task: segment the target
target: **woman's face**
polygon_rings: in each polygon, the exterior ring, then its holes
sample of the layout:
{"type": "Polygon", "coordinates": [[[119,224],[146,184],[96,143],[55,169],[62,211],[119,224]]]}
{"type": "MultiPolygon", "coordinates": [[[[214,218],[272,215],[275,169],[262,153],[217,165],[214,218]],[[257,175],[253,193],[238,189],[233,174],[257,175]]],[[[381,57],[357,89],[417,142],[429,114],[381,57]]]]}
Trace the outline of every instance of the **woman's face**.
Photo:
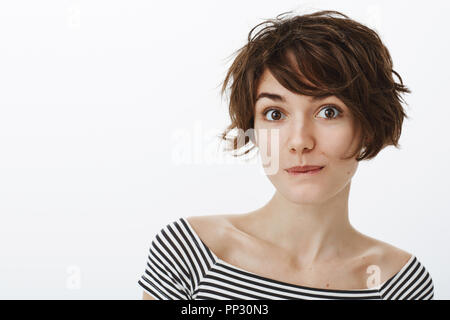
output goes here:
{"type": "Polygon", "coordinates": [[[260,78],[257,90],[257,99],[255,107],[255,119],[254,124],[256,144],[259,149],[261,158],[269,178],[278,191],[287,199],[295,203],[302,204],[322,203],[334,196],[349,184],[358,167],[358,162],[353,158],[342,161],[354,151],[359,141],[359,133],[356,129],[354,120],[348,107],[334,95],[315,101],[313,97],[296,94],[283,87],[273,76],[267,68],[260,78]],[[285,170],[292,167],[305,165],[314,165],[325,166],[320,172],[314,175],[291,175],[285,170]],[[272,94],[271,98],[262,93],[272,94]]]}

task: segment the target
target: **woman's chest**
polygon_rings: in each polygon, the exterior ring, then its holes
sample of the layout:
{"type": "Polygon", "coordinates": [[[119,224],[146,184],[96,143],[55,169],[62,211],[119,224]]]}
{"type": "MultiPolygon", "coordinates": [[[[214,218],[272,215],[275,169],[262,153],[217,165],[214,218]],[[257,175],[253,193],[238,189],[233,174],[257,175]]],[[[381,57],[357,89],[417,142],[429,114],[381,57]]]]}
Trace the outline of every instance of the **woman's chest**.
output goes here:
{"type": "Polygon", "coordinates": [[[224,223],[217,223],[217,219],[209,222],[207,218],[190,221],[200,238],[219,260],[217,266],[225,265],[222,271],[234,271],[243,275],[249,273],[254,276],[293,285],[313,288],[345,290],[366,289],[376,286],[376,282],[371,284],[369,271],[370,259],[363,260],[347,259],[331,261],[320,265],[312,265],[300,268],[293,262],[293,258],[284,251],[277,247],[254,239],[241,232],[237,232],[235,228],[230,228],[224,223]]]}
{"type": "Polygon", "coordinates": [[[263,245],[254,245],[234,243],[229,241],[227,250],[222,250],[219,257],[221,261],[225,261],[229,266],[233,266],[261,277],[299,286],[324,289],[347,289],[351,290],[360,289],[366,289],[370,288],[370,280],[369,265],[366,263],[358,263],[354,261],[330,261],[328,264],[316,265],[300,268],[294,265],[291,258],[280,250],[269,248],[263,245]]]}

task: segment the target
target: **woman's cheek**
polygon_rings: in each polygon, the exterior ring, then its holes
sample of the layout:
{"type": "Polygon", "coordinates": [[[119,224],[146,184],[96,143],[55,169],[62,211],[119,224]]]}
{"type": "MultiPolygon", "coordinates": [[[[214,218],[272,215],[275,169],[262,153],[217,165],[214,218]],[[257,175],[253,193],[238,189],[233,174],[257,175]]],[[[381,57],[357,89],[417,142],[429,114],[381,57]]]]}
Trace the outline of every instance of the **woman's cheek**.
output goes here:
{"type": "Polygon", "coordinates": [[[331,132],[325,132],[321,135],[320,139],[321,143],[321,148],[328,156],[333,158],[338,159],[342,158],[348,155],[353,146],[352,142],[353,140],[353,135],[351,131],[347,130],[335,130],[331,132]]]}
{"type": "Polygon", "coordinates": [[[271,156],[278,156],[280,149],[280,130],[278,129],[260,127],[255,129],[255,133],[256,145],[260,150],[264,155],[271,156]]]}

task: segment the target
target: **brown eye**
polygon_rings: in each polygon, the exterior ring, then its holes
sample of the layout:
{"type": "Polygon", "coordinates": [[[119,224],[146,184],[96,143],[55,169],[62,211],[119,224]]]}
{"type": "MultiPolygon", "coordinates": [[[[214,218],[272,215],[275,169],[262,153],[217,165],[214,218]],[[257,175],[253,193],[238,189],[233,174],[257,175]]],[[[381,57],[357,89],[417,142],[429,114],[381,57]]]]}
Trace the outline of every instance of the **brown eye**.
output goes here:
{"type": "Polygon", "coordinates": [[[280,110],[276,109],[269,109],[263,113],[265,117],[268,113],[271,119],[269,119],[265,118],[269,121],[276,121],[280,120],[282,113],[280,110]]]}
{"type": "Polygon", "coordinates": [[[340,116],[342,112],[337,108],[333,106],[327,106],[320,111],[319,114],[323,112],[321,111],[325,111],[324,114],[326,119],[328,120],[332,120],[337,118],[340,116]]]}

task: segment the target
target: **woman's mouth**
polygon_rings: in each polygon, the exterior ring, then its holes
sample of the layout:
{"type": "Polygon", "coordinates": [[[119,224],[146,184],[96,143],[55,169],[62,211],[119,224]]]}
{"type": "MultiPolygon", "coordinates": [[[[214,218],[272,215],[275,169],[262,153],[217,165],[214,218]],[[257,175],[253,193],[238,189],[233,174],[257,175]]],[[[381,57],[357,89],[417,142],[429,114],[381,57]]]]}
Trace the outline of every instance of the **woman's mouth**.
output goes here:
{"type": "Polygon", "coordinates": [[[286,171],[289,175],[298,176],[298,175],[305,176],[315,175],[322,171],[322,170],[324,167],[323,165],[322,167],[308,168],[298,169],[300,168],[294,168],[286,169],[286,171]]]}

